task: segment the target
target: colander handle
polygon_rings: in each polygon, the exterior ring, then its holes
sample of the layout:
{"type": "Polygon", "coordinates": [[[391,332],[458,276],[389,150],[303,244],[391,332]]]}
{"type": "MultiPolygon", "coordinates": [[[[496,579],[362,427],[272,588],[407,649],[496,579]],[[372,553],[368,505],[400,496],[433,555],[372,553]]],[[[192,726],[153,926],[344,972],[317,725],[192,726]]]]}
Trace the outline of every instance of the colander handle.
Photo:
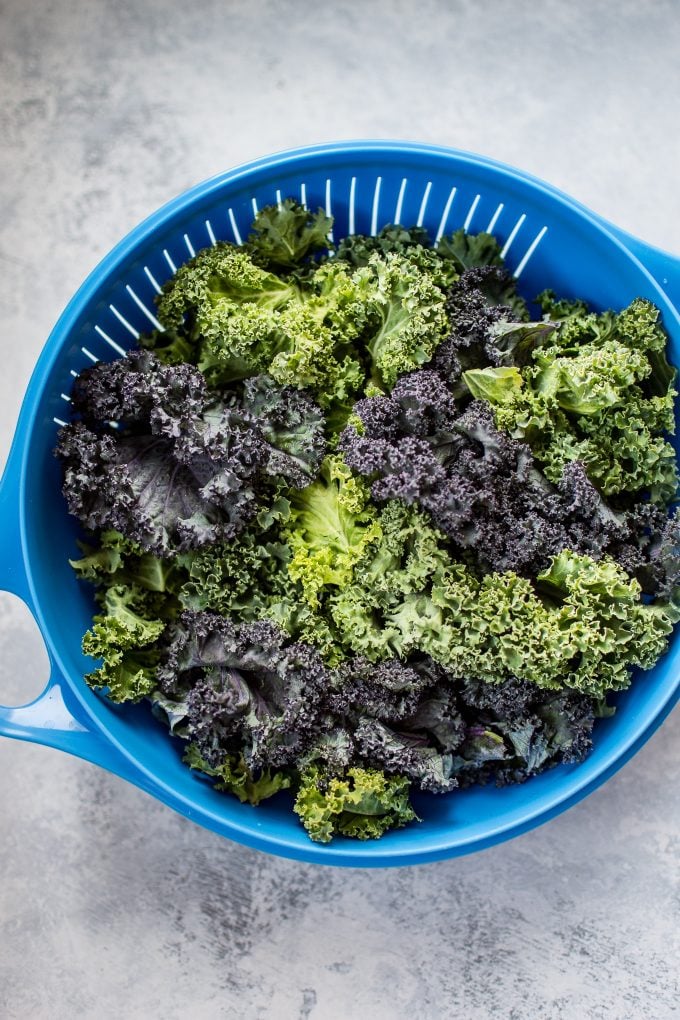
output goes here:
{"type": "MultiPolygon", "coordinates": [[[[90,729],[81,707],[62,678],[49,646],[50,676],[45,688],[37,698],[28,704],[12,707],[0,705],[0,735],[54,747],[95,763],[139,786],[146,788],[145,780],[124,755],[98,733],[90,729]]],[[[20,473],[21,455],[19,444],[15,441],[0,483],[0,588],[17,596],[27,605],[42,633],[40,618],[36,611],[24,561],[20,511],[20,473]]]]}
{"type": "Polygon", "coordinates": [[[78,717],[78,706],[53,665],[49,681],[43,691],[33,702],[15,707],[0,706],[0,735],[56,748],[96,764],[138,786],[148,789],[143,776],[138,773],[127,759],[102,737],[88,728],[78,717]]]}
{"type": "Polygon", "coordinates": [[[629,249],[653,277],[666,294],[680,316],[680,258],[672,254],[652,246],[632,235],[611,224],[607,223],[608,229],[618,237],[629,249]]]}

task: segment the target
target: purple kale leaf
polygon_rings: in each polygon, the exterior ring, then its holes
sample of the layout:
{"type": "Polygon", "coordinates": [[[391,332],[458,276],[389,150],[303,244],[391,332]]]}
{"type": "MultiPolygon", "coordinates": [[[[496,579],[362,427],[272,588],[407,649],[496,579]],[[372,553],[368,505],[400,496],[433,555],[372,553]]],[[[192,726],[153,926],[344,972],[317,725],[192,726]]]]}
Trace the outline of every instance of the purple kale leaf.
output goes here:
{"type": "Polygon", "coordinates": [[[126,356],[109,363],[99,363],[82,371],[74,382],[72,396],[73,409],[89,424],[100,422],[152,423],[156,428],[168,418],[182,424],[202,412],[207,399],[206,385],[202,375],[188,364],[170,366],[162,364],[152,353],[141,350],[131,350],[126,356]]]}
{"type": "Polygon", "coordinates": [[[595,710],[593,699],[577,693],[564,694],[541,690],[534,684],[512,680],[500,685],[462,680],[453,676],[427,656],[418,656],[405,663],[393,658],[371,668],[359,656],[330,671],[330,693],[325,701],[336,737],[329,751],[317,741],[309,757],[329,763],[342,735],[344,762],[383,770],[386,774],[406,776],[419,789],[439,793],[477,782],[517,783],[556,764],[581,761],[590,749],[595,710]]]}
{"type": "Polygon", "coordinates": [[[201,375],[188,365],[164,366],[149,352],[136,351],[113,363],[96,365],[80,374],[74,392],[74,408],[83,418],[61,429],[57,451],[64,470],[64,493],[70,510],[87,528],[115,528],[147,550],[162,555],[235,538],[268,500],[279,482],[301,489],[314,479],[325,450],[322,412],[305,392],[275,385],[266,377],[251,378],[241,387],[216,396],[207,391],[201,375]]]}
{"type": "Polygon", "coordinates": [[[325,667],[318,652],[309,645],[294,641],[272,622],[236,623],[213,612],[185,612],[166,632],[157,673],[156,703],[176,708],[181,735],[190,740],[195,755],[211,775],[228,761],[241,761],[251,776],[283,769],[289,777],[316,766],[329,775],[342,775],[348,767],[377,769],[390,776],[407,778],[416,788],[437,793],[478,782],[516,783],[557,763],[579,761],[588,752],[595,713],[593,700],[577,693],[557,694],[517,680],[498,685],[458,679],[426,655],[404,662],[393,658],[377,666],[356,655],[334,668],[325,667]]]}
{"type": "Polygon", "coordinates": [[[358,401],[354,408],[355,423],[346,427],[338,443],[349,467],[370,479],[372,497],[380,502],[395,499],[428,510],[434,525],[450,538],[455,556],[469,555],[483,572],[513,571],[532,578],[547,566],[551,557],[566,549],[598,559],[607,554],[615,558],[653,594],[672,589],[680,574],[679,525],[640,507],[624,512],[613,512],[587,477],[583,465],[576,461],[567,465],[556,487],[538,469],[528,446],[497,430],[491,408],[484,401],[473,401],[461,412],[440,373],[424,368],[399,379],[390,396],[375,396],[358,401]]]}
{"type": "Polygon", "coordinates": [[[216,765],[228,754],[242,754],[249,768],[279,768],[294,764],[320,735],[323,718],[323,695],[329,684],[328,672],[315,648],[293,641],[273,623],[262,621],[250,624],[236,624],[216,614],[207,612],[185,612],[173,628],[158,671],[159,686],[165,697],[187,704],[187,734],[209,764],[216,765]]]}
{"type": "Polygon", "coordinates": [[[240,463],[233,457],[213,457],[204,449],[189,446],[186,439],[177,450],[171,439],[151,434],[93,432],[81,421],[62,428],[57,451],[64,468],[64,493],[70,510],[88,529],[113,528],[149,551],[161,555],[196,547],[238,534],[257,511],[258,497],[252,482],[252,459],[244,465],[242,460],[252,452],[247,449],[248,433],[242,438],[240,463]]]}
{"type": "Polygon", "coordinates": [[[523,301],[517,297],[513,280],[502,266],[484,265],[466,269],[449,289],[446,307],[451,333],[439,346],[430,365],[451,383],[455,383],[466,369],[491,365],[520,365],[526,363],[532,350],[541,344],[554,332],[555,326],[549,322],[529,322],[526,307],[523,301]]]}

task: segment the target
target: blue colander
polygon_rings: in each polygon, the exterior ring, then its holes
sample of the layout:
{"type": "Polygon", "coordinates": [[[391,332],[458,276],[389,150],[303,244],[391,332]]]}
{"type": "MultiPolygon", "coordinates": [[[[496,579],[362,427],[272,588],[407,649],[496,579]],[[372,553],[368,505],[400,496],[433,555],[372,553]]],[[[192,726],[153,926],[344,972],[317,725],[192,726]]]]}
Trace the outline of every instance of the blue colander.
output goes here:
{"type": "Polygon", "coordinates": [[[166,205],[131,232],[96,268],[67,306],[47,342],[30,381],[0,490],[0,586],[22,598],[32,611],[47,646],[52,671],[45,690],[35,701],[17,708],[0,707],[0,734],[52,746],[90,760],[130,781],[198,823],[242,843],[291,858],[335,865],[378,866],[421,863],[471,852],[516,835],[556,815],[597,787],[636,752],[668,713],[678,695],[680,643],[675,639],[665,657],[620,697],[615,717],[597,723],[592,754],[580,765],[560,766],[517,787],[472,789],[445,796],[419,795],[414,802],[422,821],[366,844],[338,838],[328,846],[311,843],[293,814],[285,792],[255,809],[219,792],[181,763],[181,747],[151,715],[146,705],[117,707],[88,688],[81,677],[91,666],[80,651],[81,636],[89,625],[94,606],[87,587],[77,582],[67,560],[76,553],[77,524],[68,514],[60,492],[60,471],[52,452],[59,426],[69,419],[69,394],[73,378],[88,364],[121,356],[148,329],[155,326],[154,297],[172,272],[199,249],[220,239],[241,242],[258,208],[292,195],[313,208],[323,207],[334,216],[334,240],[355,232],[376,234],[387,222],[426,226],[433,238],[461,227],[495,234],[522,293],[529,299],[548,286],[564,297],[583,297],[599,308],[620,308],[641,295],[658,305],[671,338],[671,360],[680,365],[680,261],[629,236],[558,191],[524,173],[484,158],[439,147],[393,142],[351,142],[300,149],[260,159],[200,185],[166,205]]]}

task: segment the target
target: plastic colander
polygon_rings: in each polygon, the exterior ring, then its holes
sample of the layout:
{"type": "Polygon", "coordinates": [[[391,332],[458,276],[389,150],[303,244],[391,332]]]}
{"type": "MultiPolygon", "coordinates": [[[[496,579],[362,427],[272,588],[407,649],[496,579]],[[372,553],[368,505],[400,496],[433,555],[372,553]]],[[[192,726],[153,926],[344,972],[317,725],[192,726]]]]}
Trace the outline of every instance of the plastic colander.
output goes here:
{"type": "Polygon", "coordinates": [[[334,215],[334,240],[355,232],[376,234],[386,223],[421,224],[436,238],[457,228],[494,233],[525,298],[549,286],[562,296],[585,298],[597,308],[621,308],[637,296],[647,297],[661,309],[675,364],[680,364],[680,261],[631,237],[545,183],[489,159],[443,148],[400,142],[343,142],[285,152],[239,167],[194,188],[162,208],[133,230],[96,268],[69,303],[50,336],[31,378],[0,489],[0,587],[20,597],[32,611],[47,646],[51,670],[47,686],[36,700],[20,707],[0,707],[0,734],[52,746],[87,759],[125,778],[196,822],[244,844],[292,858],[336,865],[379,866],[421,863],[467,853],[519,834],[559,813],[597,787],[636,752],[667,714],[678,695],[680,645],[675,634],[667,655],[619,698],[617,714],[596,724],[593,753],[580,765],[558,767],[517,787],[475,788],[445,796],[415,795],[415,805],[422,822],[365,843],[338,838],[327,846],[311,843],[291,810],[290,798],[284,792],[256,809],[220,792],[181,763],[181,747],[151,715],[147,705],[117,707],[87,687],[82,678],[92,664],[80,652],[81,637],[90,624],[93,608],[90,589],[76,580],[67,559],[76,554],[77,523],[68,514],[60,490],[60,468],[52,453],[59,426],[69,418],[68,396],[74,376],[94,361],[117,358],[133,345],[140,332],[155,326],[154,298],[163,282],[197,250],[220,239],[241,242],[258,208],[291,196],[334,215]]]}

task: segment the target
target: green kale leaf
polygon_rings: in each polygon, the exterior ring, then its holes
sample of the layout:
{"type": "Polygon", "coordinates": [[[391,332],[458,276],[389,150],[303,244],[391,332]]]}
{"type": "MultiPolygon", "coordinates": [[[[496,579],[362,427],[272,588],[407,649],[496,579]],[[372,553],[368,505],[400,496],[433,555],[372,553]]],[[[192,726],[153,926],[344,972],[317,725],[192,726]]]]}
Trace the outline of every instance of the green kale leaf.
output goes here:
{"type": "Polygon", "coordinates": [[[102,661],[100,666],[84,678],[92,688],[106,688],[109,699],[114,702],[139,701],[156,687],[156,669],[159,659],[157,643],[166,628],[166,620],[149,618],[146,611],[144,591],[134,586],[117,585],[107,588],[101,600],[105,611],[94,616],[92,628],[84,635],[82,646],[85,654],[102,661]]]}
{"type": "Polygon", "coordinates": [[[418,820],[408,798],[408,779],[396,776],[388,777],[378,770],[352,767],[342,776],[330,775],[313,765],[301,777],[294,808],[311,839],[317,842],[329,843],[336,834],[362,839],[377,838],[389,829],[401,827],[414,820],[418,820]]]}
{"type": "Polygon", "coordinates": [[[189,744],[186,749],[183,761],[191,767],[217,780],[214,785],[216,790],[232,793],[241,801],[256,805],[291,785],[290,776],[283,772],[277,772],[263,768],[256,773],[248,767],[242,755],[226,755],[217,766],[210,765],[201,755],[197,745],[189,744]]]}
{"type": "Polygon", "coordinates": [[[320,209],[313,213],[292,199],[288,198],[278,205],[266,206],[257,213],[249,236],[244,247],[256,262],[274,272],[287,271],[300,266],[309,256],[327,250],[330,242],[328,236],[332,228],[333,220],[320,209]]]}
{"type": "Polygon", "coordinates": [[[391,389],[400,375],[419,367],[428,361],[448,332],[448,321],[445,310],[445,298],[428,273],[403,256],[393,254],[381,255],[372,255],[364,272],[370,273],[372,286],[366,296],[369,312],[369,324],[361,339],[368,351],[373,368],[372,380],[376,384],[391,389]]]}
{"type": "Polygon", "coordinates": [[[365,548],[380,532],[375,509],[370,503],[368,488],[362,480],[353,476],[339,456],[328,456],[323,463],[319,478],[306,488],[292,495],[290,519],[283,530],[283,535],[293,553],[287,569],[292,580],[300,582],[306,600],[312,608],[318,607],[320,591],[328,586],[341,587],[350,580],[353,568],[362,555],[365,548]]]}
{"type": "Polygon", "coordinates": [[[659,320],[659,310],[643,299],[636,299],[620,313],[589,313],[582,302],[567,304],[543,295],[542,306],[556,320],[549,345],[541,345],[532,352],[532,363],[520,368],[513,366],[477,368],[463,372],[463,379],[471,394],[493,405],[498,427],[528,442],[550,481],[558,482],[568,462],[581,460],[590,478],[605,496],[629,495],[639,499],[646,495],[662,505],[675,497],[678,485],[675,454],[665,435],[674,431],[675,374],[665,358],[666,337],[659,320]]]}

